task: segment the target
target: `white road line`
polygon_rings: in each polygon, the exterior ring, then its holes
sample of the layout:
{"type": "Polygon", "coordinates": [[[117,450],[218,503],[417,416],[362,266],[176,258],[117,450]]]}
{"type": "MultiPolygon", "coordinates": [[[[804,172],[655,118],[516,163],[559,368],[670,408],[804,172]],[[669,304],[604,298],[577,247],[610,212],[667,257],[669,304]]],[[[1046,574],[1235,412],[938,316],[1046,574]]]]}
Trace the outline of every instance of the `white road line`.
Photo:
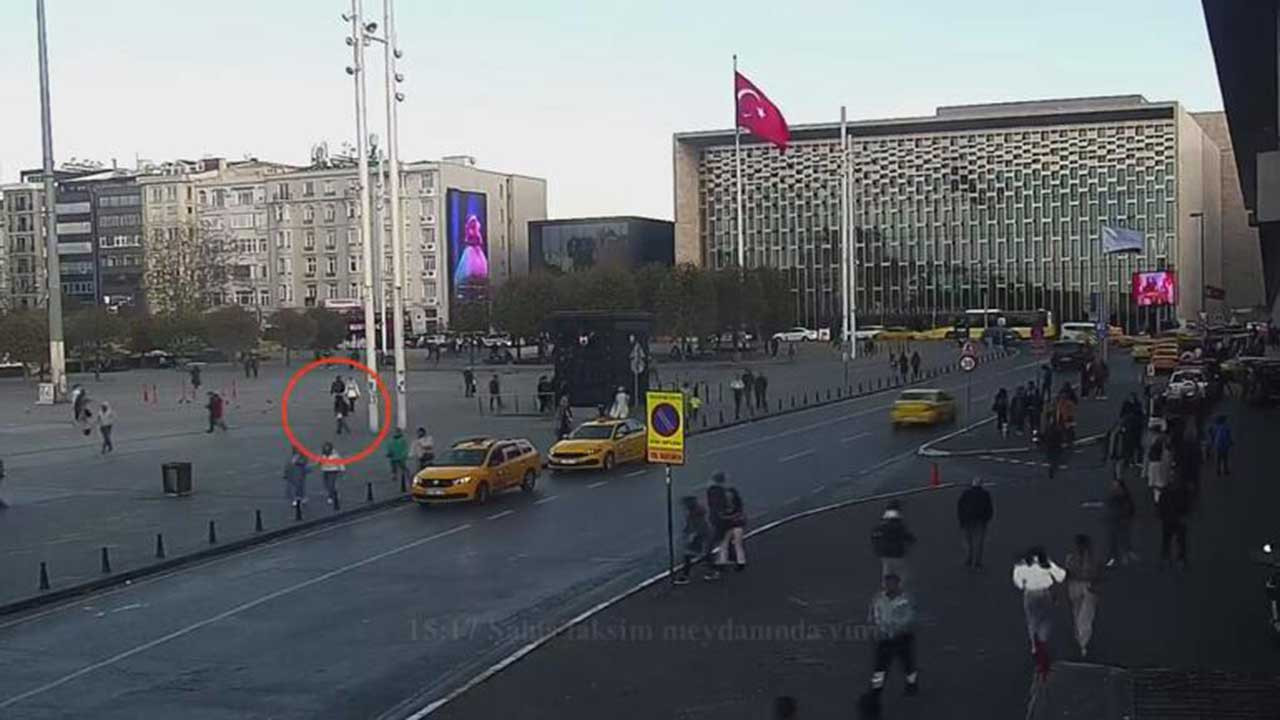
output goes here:
{"type": "Polygon", "coordinates": [[[819,485],[812,489],[810,494],[814,494],[814,495],[818,494],[822,492],[826,489],[826,485],[819,485]]]}
{"type": "Polygon", "coordinates": [[[777,462],[783,463],[787,462],[811,455],[816,452],[812,448],[807,450],[785,456],[779,458],[777,462]]]}
{"type": "Polygon", "coordinates": [[[597,488],[607,484],[608,480],[601,480],[586,486],[590,489],[597,488]]]}
{"type": "Polygon", "coordinates": [[[558,495],[552,495],[538,500],[533,503],[535,505],[539,505],[553,501],[559,497],[558,495]]]}
{"type": "Polygon", "coordinates": [[[626,473],[626,477],[635,477],[646,474],[648,472],[647,468],[626,473]]]}
{"type": "Polygon", "coordinates": [[[800,501],[802,498],[798,496],[793,496],[793,497],[786,499],[783,504],[788,505],[794,504],[800,501]]]}
{"type": "Polygon", "coordinates": [[[48,683],[0,702],[0,709],[10,707],[24,700],[42,694],[95,671],[110,666],[176,639],[279,598],[408,550],[468,529],[472,526],[468,523],[408,543],[338,568],[302,582],[283,588],[210,617],[128,650],[119,653],[99,662],[91,664],[48,683]]]}
{"type": "Polygon", "coordinates": [[[495,514],[487,517],[487,520],[494,520],[502,518],[510,515],[515,514],[515,510],[510,510],[510,509],[495,514]]]}
{"type": "Polygon", "coordinates": [[[869,436],[871,433],[867,432],[863,432],[843,438],[840,442],[846,444],[852,442],[861,438],[869,436]]]}

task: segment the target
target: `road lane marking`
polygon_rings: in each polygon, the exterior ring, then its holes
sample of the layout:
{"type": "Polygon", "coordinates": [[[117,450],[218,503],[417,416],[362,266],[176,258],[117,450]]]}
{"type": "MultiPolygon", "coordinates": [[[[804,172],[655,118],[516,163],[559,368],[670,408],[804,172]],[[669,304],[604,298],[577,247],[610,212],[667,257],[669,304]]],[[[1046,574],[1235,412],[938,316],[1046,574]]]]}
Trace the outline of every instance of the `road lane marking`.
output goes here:
{"type": "Polygon", "coordinates": [[[601,480],[586,486],[590,489],[597,488],[607,484],[608,480],[601,480]]]}
{"type": "Polygon", "coordinates": [[[800,502],[802,498],[798,496],[793,496],[793,497],[786,499],[783,504],[788,505],[794,504],[800,502]]]}
{"type": "Polygon", "coordinates": [[[846,444],[852,442],[861,438],[869,436],[871,433],[867,432],[857,433],[857,434],[846,437],[841,440],[841,444],[846,444]]]}
{"type": "Polygon", "coordinates": [[[810,491],[810,494],[814,494],[814,495],[818,494],[822,492],[826,489],[826,485],[818,485],[810,491]]]}
{"type": "Polygon", "coordinates": [[[24,700],[42,694],[95,671],[110,666],[211,625],[300,590],[310,587],[392,556],[428,543],[469,529],[471,524],[467,523],[448,530],[433,534],[332,570],[315,577],[278,590],[140,645],[79,669],[60,678],[25,692],[0,701],[0,709],[10,707],[24,700]]]}
{"type": "Polygon", "coordinates": [[[643,470],[638,470],[627,473],[625,477],[634,477],[646,474],[648,471],[648,469],[641,469],[643,470]]]}
{"type": "Polygon", "coordinates": [[[487,520],[495,520],[510,515],[515,514],[515,510],[508,509],[508,510],[503,511],[487,517],[487,520]]]}
{"type": "Polygon", "coordinates": [[[810,449],[785,456],[779,458],[777,462],[784,463],[814,454],[816,450],[810,449]]]}
{"type": "Polygon", "coordinates": [[[542,498],[534,502],[534,505],[538,505],[546,503],[553,501],[559,497],[558,495],[553,495],[551,496],[542,498]]]}

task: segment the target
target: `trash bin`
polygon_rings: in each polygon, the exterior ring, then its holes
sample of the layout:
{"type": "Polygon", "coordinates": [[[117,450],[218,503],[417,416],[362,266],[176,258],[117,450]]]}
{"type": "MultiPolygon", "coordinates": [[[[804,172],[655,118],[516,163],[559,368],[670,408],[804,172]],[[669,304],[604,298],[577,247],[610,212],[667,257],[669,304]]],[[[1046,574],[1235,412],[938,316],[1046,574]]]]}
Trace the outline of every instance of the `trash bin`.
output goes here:
{"type": "Polygon", "coordinates": [[[166,495],[175,497],[189,495],[192,491],[192,465],[188,462],[169,462],[162,465],[162,474],[163,490],[166,495]]]}

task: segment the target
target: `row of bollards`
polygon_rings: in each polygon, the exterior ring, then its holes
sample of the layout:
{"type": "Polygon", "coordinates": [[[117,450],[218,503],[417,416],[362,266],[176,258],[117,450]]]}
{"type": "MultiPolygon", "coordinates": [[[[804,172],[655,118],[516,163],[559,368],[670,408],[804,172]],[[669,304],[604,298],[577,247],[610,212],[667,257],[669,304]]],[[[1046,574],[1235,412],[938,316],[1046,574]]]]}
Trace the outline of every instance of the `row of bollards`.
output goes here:
{"type": "MultiPolygon", "coordinates": [[[[100,573],[105,574],[113,573],[110,546],[101,546],[100,551],[100,573]]],[[[46,561],[41,561],[39,568],[38,590],[42,592],[51,589],[48,567],[46,561]]],[[[155,537],[154,558],[158,560],[167,559],[166,545],[163,533],[157,533],[155,537]]],[[[212,545],[218,544],[216,520],[209,520],[207,528],[207,544],[212,545]]],[[[254,509],[254,533],[264,532],[264,526],[261,509],[254,509]]],[[[372,482],[366,482],[366,503],[372,503],[374,499],[372,482]]],[[[303,518],[301,503],[294,506],[295,520],[300,522],[303,518]]],[[[340,511],[340,498],[335,496],[333,500],[334,512],[340,511]]],[[[404,490],[404,482],[402,477],[401,486],[404,490]]]]}

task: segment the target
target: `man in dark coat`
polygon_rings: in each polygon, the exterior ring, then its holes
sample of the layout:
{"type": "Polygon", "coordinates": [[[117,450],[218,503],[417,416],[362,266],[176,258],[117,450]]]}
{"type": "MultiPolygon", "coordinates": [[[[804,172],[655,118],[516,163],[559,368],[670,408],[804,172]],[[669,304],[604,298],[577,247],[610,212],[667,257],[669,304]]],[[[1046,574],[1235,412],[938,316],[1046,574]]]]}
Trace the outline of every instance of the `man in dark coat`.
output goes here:
{"type": "Polygon", "coordinates": [[[881,560],[883,577],[894,573],[905,582],[907,573],[905,564],[906,556],[917,539],[907,526],[902,516],[900,502],[893,500],[887,504],[881,520],[872,530],[871,537],[873,551],[881,560]]]}
{"type": "Polygon", "coordinates": [[[966,567],[982,569],[982,560],[986,529],[993,516],[993,505],[991,495],[982,485],[981,478],[975,477],[970,486],[959,497],[957,505],[958,520],[964,536],[966,551],[966,567]]]}

